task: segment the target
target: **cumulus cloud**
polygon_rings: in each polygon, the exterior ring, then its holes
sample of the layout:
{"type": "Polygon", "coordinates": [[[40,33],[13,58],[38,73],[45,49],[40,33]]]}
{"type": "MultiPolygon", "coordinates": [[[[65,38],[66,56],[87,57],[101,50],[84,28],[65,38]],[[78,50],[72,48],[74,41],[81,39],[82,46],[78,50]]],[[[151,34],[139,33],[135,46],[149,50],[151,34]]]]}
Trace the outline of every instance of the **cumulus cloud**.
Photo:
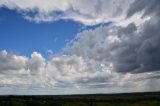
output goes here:
{"type": "Polygon", "coordinates": [[[106,0],[91,0],[93,1],[87,0],[40,0],[42,1],[36,0],[16,0],[12,1],[8,0],[0,0],[0,7],[4,7],[8,8],[12,10],[16,10],[23,15],[24,18],[30,21],[33,21],[38,23],[41,22],[47,22],[54,21],[62,19],[70,19],[76,21],[77,21],[86,25],[91,25],[108,22],[113,21],[121,21],[125,18],[127,10],[129,7],[129,5],[135,0],[106,0]]]}
{"type": "Polygon", "coordinates": [[[31,73],[33,74],[37,74],[39,72],[37,71],[43,70],[43,69],[45,66],[45,60],[42,56],[42,55],[36,52],[33,52],[33,55],[32,53],[31,58],[28,62],[28,67],[31,73]]]}
{"type": "Polygon", "coordinates": [[[0,82],[0,89],[7,88],[7,87],[13,90],[17,89],[21,90],[20,88],[24,89],[37,88],[54,89],[71,88],[75,90],[77,90],[81,89],[82,91],[78,93],[83,93],[86,89],[90,89],[94,92],[96,92],[96,90],[101,89],[107,88],[104,92],[109,92],[113,91],[111,89],[116,89],[118,90],[113,90],[116,92],[126,92],[125,88],[129,91],[141,91],[154,90],[152,91],[158,90],[159,82],[154,83],[158,85],[154,89],[152,86],[149,90],[144,88],[147,87],[150,82],[150,80],[155,81],[153,80],[158,80],[160,76],[160,72],[154,72],[138,74],[123,74],[115,72],[114,72],[110,69],[111,67],[106,66],[102,64],[100,65],[103,69],[102,71],[98,71],[97,69],[98,65],[95,61],[91,60],[89,61],[85,61],[82,57],[74,55],[68,56],[70,55],[59,55],[55,56],[50,60],[45,60],[43,56],[40,53],[34,52],[31,54],[31,58],[14,54],[9,53],[6,51],[1,51],[1,58],[5,55],[5,58],[9,58],[6,62],[4,59],[0,59],[0,66],[3,66],[5,62],[5,64],[9,64],[14,61],[14,62],[19,61],[21,62],[12,65],[11,67],[8,66],[9,69],[1,68],[0,69],[1,72],[5,72],[0,74],[1,81],[0,82]],[[22,59],[23,57],[25,60],[25,65],[23,64],[22,59]],[[15,58],[10,58],[15,56],[18,59],[15,61],[15,58]],[[21,68],[16,68],[14,67],[18,66],[21,68]],[[144,84],[145,86],[143,87],[140,85],[144,84]],[[14,71],[14,73],[11,72],[14,71]]]}
{"type": "Polygon", "coordinates": [[[30,58],[25,56],[9,53],[5,50],[0,52],[0,79],[1,77],[0,86],[3,87],[29,87],[34,88],[39,87],[44,88],[67,88],[78,89],[80,88],[84,90],[89,89],[95,92],[107,92],[115,91],[113,92],[146,91],[155,91],[160,89],[160,72],[159,74],[160,67],[160,48],[159,50],[160,44],[160,21],[159,16],[160,2],[157,0],[149,1],[151,0],[137,0],[133,1],[121,0],[116,1],[114,0],[110,1],[102,0],[85,1],[81,0],[77,1],[71,0],[63,1],[51,0],[41,1],[33,0],[35,1],[17,0],[12,1],[4,0],[0,0],[0,6],[5,8],[14,9],[23,14],[26,19],[39,22],[44,21],[50,21],[62,19],[71,19],[80,22],[86,25],[90,25],[100,23],[111,21],[115,21],[116,22],[109,26],[101,26],[97,28],[88,30],[78,33],[74,40],[69,42],[64,50],[68,52],[69,55],[62,55],[54,54],[50,49],[51,56],[49,60],[45,59],[39,52],[33,52],[30,58]],[[31,11],[35,14],[30,14],[31,11]]]}
{"type": "Polygon", "coordinates": [[[126,26],[118,26],[112,25],[108,27],[104,26],[98,28],[94,30],[90,30],[79,33],[75,39],[68,44],[68,48],[65,48],[72,54],[76,54],[77,56],[81,56],[87,59],[91,59],[96,61],[96,62],[100,64],[104,64],[108,66],[112,65],[112,70],[114,71],[126,73],[139,73],[144,72],[159,71],[160,69],[160,61],[159,57],[160,51],[159,47],[160,45],[159,41],[160,39],[160,33],[159,29],[160,25],[160,21],[158,17],[160,16],[159,11],[160,6],[158,1],[154,0],[151,4],[148,0],[149,5],[140,6],[138,6],[142,4],[143,0],[139,0],[141,1],[135,1],[131,6],[131,7],[128,12],[128,16],[131,16],[137,13],[137,11],[140,12],[143,10],[143,17],[149,17],[151,18],[145,21],[141,24],[137,26],[134,21],[126,26]],[[139,10],[136,6],[140,7],[140,9],[139,10]],[[154,11],[149,10],[152,8],[154,11]]]}
{"type": "Polygon", "coordinates": [[[1,51],[0,54],[0,72],[4,72],[10,70],[19,70],[25,68],[26,68],[27,61],[28,61],[27,57],[14,55],[15,54],[8,54],[7,51],[3,50],[5,51],[1,51]]]}

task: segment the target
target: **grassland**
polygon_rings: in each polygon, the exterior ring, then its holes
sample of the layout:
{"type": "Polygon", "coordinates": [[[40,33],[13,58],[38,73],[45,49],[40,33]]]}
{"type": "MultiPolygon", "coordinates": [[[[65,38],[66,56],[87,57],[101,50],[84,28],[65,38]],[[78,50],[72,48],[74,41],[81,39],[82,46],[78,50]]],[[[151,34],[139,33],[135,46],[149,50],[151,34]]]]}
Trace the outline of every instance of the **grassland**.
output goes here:
{"type": "Polygon", "coordinates": [[[118,94],[100,94],[82,95],[54,95],[50,96],[45,95],[41,96],[36,95],[32,96],[8,96],[0,96],[0,106],[160,106],[160,92],[150,92],[146,93],[136,93],[118,94]]]}

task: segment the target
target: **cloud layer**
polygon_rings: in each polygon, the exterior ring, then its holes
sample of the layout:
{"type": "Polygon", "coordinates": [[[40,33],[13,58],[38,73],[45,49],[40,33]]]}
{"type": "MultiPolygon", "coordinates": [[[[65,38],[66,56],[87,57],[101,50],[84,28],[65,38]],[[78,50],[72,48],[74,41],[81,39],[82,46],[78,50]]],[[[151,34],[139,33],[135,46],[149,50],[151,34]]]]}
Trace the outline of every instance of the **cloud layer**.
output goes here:
{"type": "MultiPolygon", "coordinates": [[[[0,88],[2,89],[8,87],[13,90],[19,89],[20,90],[19,94],[23,93],[23,89],[32,89],[36,88],[43,89],[54,89],[52,90],[59,89],[71,89],[76,91],[76,93],[82,93],[86,92],[87,88],[94,92],[120,92],[143,91],[155,91],[159,89],[159,84],[160,86],[159,80],[160,74],[159,72],[155,72],[136,74],[127,73],[129,74],[123,74],[112,71],[110,67],[101,64],[102,70],[97,70],[97,67],[100,67],[96,62],[92,60],[88,61],[85,61],[82,57],[73,55],[71,56],[55,56],[50,60],[45,60],[40,53],[34,52],[33,53],[30,58],[27,57],[9,53],[5,51],[1,51],[0,54],[0,66],[2,66],[0,69],[1,74],[0,75],[1,80],[0,83],[0,88]],[[151,79],[155,84],[155,85],[151,87],[150,86],[151,79]]],[[[60,91],[62,92],[58,92],[58,94],[63,94],[64,92],[60,91]]],[[[74,93],[71,90],[70,93],[74,93]]]]}
{"type": "Polygon", "coordinates": [[[99,0],[92,0],[92,2],[91,2],[88,0],[40,0],[42,1],[36,0],[16,0],[12,1],[8,0],[0,0],[0,7],[5,7],[12,10],[16,10],[23,15],[24,18],[30,21],[33,21],[37,23],[44,22],[56,21],[57,20],[64,19],[77,21],[83,24],[88,25],[92,25],[106,22],[115,21],[121,21],[125,18],[127,10],[129,7],[129,5],[134,1],[132,0],[128,0],[130,1],[124,0],[99,0]]]}
{"type": "Polygon", "coordinates": [[[64,49],[69,55],[64,55],[56,54],[49,60],[45,59],[39,52],[33,52],[30,58],[28,57],[10,53],[4,50],[0,52],[0,76],[1,80],[0,82],[1,90],[3,87],[16,88],[22,87],[31,88],[47,88],[56,89],[67,88],[75,90],[79,93],[83,93],[88,89],[94,92],[117,92],[150,91],[154,91],[159,90],[160,86],[160,48],[160,30],[159,32],[160,24],[160,11],[159,13],[160,5],[159,0],[137,0],[128,2],[127,0],[93,0],[92,2],[85,0],[64,0],[52,0],[41,1],[35,0],[31,1],[25,0],[16,0],[12,1],[4,0],[0,0],[0,6],[15,10],[22,14],[24,18],[29,19],[27,20],[38,22],[53,21],[61,19],[69,19],[80,22],[86,25],[91,25],[111,21],[114,23],[109,26],[101,26],[92,30],[85,30],[77,34],[77,36],[71,42],[70,40],[64,49]]]}
{"type": "Polygon", "coordinates": [[[145,1],[141,0],[139,1],[135,1],[131,6],[131,7],[128,12],[128,17],[130,17],[139,12],[143,11],[142,18],[148,17],[150,18],[139,25],[137,25],[134,21],[126,26],[118,26],[112,25],[108,27],[109,26],[103,26],[98,28],[94,30],[90,30],[79,33],[75,39],[68,44],[67,52],[68,51],[72,54],[76,54],[77,56],[81,56],[85,58],[90,60],[91,59],[95,61],[99,64],[104,64],[108,66],[112,65],[112,70],[114,71],[128,73],[126,72],[137,73],[146,72],[159,71],[160,69],[160,55],[159,57],[160,51],[159,47],[160,45],[159,41],[160,39],[160,30],[159,32],[160,22],[159,17],[160,15],[159,10],[160,6],[158,1],[154,0],[153,3],[147,2],[150,3],[146,6],[145,4],[143,9],[140,4],[145,1]],[[136,6],[140,7],[138,10],[136,6]]]}

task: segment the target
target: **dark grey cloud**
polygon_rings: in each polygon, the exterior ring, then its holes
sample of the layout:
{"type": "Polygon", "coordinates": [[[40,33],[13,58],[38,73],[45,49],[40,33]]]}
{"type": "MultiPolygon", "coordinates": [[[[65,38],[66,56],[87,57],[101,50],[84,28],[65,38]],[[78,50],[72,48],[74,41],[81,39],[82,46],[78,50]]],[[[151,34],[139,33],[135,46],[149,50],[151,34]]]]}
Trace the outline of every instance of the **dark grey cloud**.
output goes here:
{"type": "MultiPolygon", "coordinates": [[[[123,39],[123,43],[117,48],[121,49],[119,53],[117,51],[117,55],[115,61],[115,67],[117,71],[124,72],[140,72],[155,71],[159,71],[160,69],[160,41],[159,43],[160,37],[160,32],[158,28],[160,27],[160,22],[157,22],[159,23],[152,25],[152,20],[144,24],[142,31],[136,34],[134,33],[135,34],[130,33],[125,35],[126,36],[130,36],[130,38],[126,40],[124,40],[123,39]]],[[[123,38],[125,39],[127,37],[123,38]]],[[[125,32],[124,30],[123,32],[125,32]]]]}
{"type": "Polygon", "coordinates": [[[127,17],[128,16],[129,17],[136,13],[143,11],[144,11],[144,16],[147,15],[148,15],[153,13],[160,14],[160,10],[159,12],[160,8],[160,1],[158,0],[135,0],[131,5],[128,11],[127,17]]]}
{"type": "Polygon", "coordinates": [[[138,34],[142,37],[139,38],[140,40],[139,46],[138,50],[137,51],[137,55],[138,55],[136,63],[137,62],[141,67],[136,71],[160,71],[160,36],[160,29],[159,31],[160,25],[160,19],[158,18],[160,15],[160,1],[158,0],[136,0],[131,6],[131,7],[128,12],[128,16],[131,16],[139,12],[144,11],[143,17],[149,16],[151,18],[150,21],[149,21],[144,24],[142,32],[138,34]],[[156,19],[156,23],[155,21],[156,19]]]}

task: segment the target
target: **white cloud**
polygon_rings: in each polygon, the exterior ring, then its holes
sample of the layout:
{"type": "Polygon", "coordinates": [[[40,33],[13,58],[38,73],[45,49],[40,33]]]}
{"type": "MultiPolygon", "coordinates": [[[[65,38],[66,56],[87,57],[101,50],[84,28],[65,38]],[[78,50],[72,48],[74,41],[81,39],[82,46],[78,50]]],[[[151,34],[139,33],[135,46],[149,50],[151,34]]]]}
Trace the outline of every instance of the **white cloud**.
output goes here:
{"type": "Polygon", "coordinates": [[[31,58],[9,53],[6,51],[0,51],[0,86],[3,87],[17,88],[21,86],[29,88],[55,88],[53,89],[71,88],[75,90],[80,89],[84,89],[80,93],[88,89],[94,92],[113,92],[146,91],[154,91],[159,90],[160,86],[159,80],[160,78],[159,67],[159,57],[160,51],[158,48],[160,44],[159,41],[160,37],[159,36],[160,33],[158,28],[160,27],[159,12],[159,4],[156,5],[156,9],[152,6],[156,4],[156,2],[150,3],[149,8],[145,6],[146,10],[142,9],[143,11],[139,12],[133,5],[140,7],[141,3],[135,1],[132,5],[130,17],[126,17],[130,3],[134,1],[130,0],[92,0],[92,2],[88,0],[47,0],[43,1],[35,0],[16,0],[12,1],[6,0],[0,0],[0,7],[4,7],[16,10],[23,15],[23,17],[31,21],[40,22],[48,22],[63,19],[69,19],[80,22],[86,25],[90,25],[112,21],[114,23],[110,26],[101,26],[93,30],[86,30],[77,34],[76,38],[69,43],[65,49],[71,54],[69,55],[59,55],[55,54],[51,51],[47,51],[51,54],[50,60],[46,60],[40,53],[34,51],[31,55],[31,58]],[[150,13],[152,8],[154,11],[154,15],[150,13]],[[100,66],[104,70],[97,70],[100,66]],[[29,15],[32,11],[33,16],[29,15]],[[145,11],[150,10],[149,13],[145,11]]]}
{"type": "Polygon", "coordinates": [[[135,14],[131,17],[127,18],[123,18],[119,20],[115,20],[115,23],[113,23],[117,26],[121,26],[126,27],[129,23],[133,23],[137,26],[140,26],[141,25],[146,21],[150,20],[150,17],[149,16],[145,17],[141,17],[143,16],[143,12],[139,12],[141,13],[135,14]]]}
{"type": "Polygon", "coordinates": [[[19,70],[25,68],[26,68],[27,61],[28,61],[27,57],[14,55],[15,54],[8,54],[7,51],[3,50],[5,51],[1,51],[0,54],[0,73],[3,72],[10,70],[19,70]]]}
{"type": "Polygon", "coordinates": [[[45,60],[40,53],[34,52],[33,53],[31,56],[31,58],[28,63],[28,67],[30,71],[30,73],[35,74],[39,73],[37,72],[40,71],[44,70],[46,62],[45,64],[45,60]]]}
{"type": "Polygon", "coordinates": [[[16,10],[22,14],[25,19],[39,23],[40,22],[46,22],[55,21],[61,19],[70,19],[76,21],[77,21],[86,25],[91,25],[108,22],[112,21],[115,22],[119,22],[126,17],[127,12],[127,8],[128,10],[130,4],[134,1],[132,0],[106,0],[91,0],[93,1],[87,0],[40,0],[42,1],[36,0],[12,0],[14,1],[6,0],[0,0],[0,7],[4,7],[14,10],[12,9],[16,10]],[[33,13],[31,16],[30,13],[33,13]]]}
{"type": "MultiPolygon", "coordinates": [[[[1,67],[4,63],[8,64],[12,62],[21,61],[17,63],[19,64],[12,64],[13,66],[12,67],[8,67],[9,69],[7,70],[3,68],[0,69],[1,72],[5,72],[0,74],[1,81],[0,82],[0,89],[7,88],[14,90],[19,94],[24,93],[24,89],[26,89],[31,92],[34,89],[38,88],[39,90],[44,88],[45,89],[65,89],[72,88],[73,91],[79,93],[83,93],[87,91],[89,88],[92,93],[99,92],[127,92],[126,89],[129,91],[137,91],[152,90],[154,91],[158,89],[158,87],[148,89],[144,89],[149,86],[150,82],[158,79],[160,77],[160,73],[156,72],[145,73],[139,74],[123,74],[115,72],[111,70],[112,66],[106,66],[102,64],[99,66],[103,67],[103,71],[98,71],[96,70],[99,65],[96,61],[92,60],[87,61],[82,58],[83,57],[73,55],[71,56],[63,56],[59,55],[55,56],[50,60],[45,60],[45,59],[40,53],[34,52],[32,53],[31,58],[26,57],[24,56],[20,56],[15,54],[11,54],[6,51],[2,51],[0,57],[0,65],[1,67]],[[26,62],[28,63],[24,65],[23,61],[21,60],[25,59],[25,64],[26,62]],[[22,66],[19,68],[13,68],[17,66],[22,66]],[[2,58],[9,58],[6,62],[6,60],[2,58]],[[11,57],[16,57],[17,60],[15,61],[15,58],[10,58],[11,57]],[[20,92],[17,92],[16,89],[20,90],[20,92]],[[144,84],[144,86],[143,87],[140,85],[144,84]],[[20,86],[22,89],[19,89],[20,86]]],[[[160,86],[159,82],[155,82],[156,86],[160,86]]],[[[58,93],[62,93],[64,91],[62,91],[58,93]]]]}

